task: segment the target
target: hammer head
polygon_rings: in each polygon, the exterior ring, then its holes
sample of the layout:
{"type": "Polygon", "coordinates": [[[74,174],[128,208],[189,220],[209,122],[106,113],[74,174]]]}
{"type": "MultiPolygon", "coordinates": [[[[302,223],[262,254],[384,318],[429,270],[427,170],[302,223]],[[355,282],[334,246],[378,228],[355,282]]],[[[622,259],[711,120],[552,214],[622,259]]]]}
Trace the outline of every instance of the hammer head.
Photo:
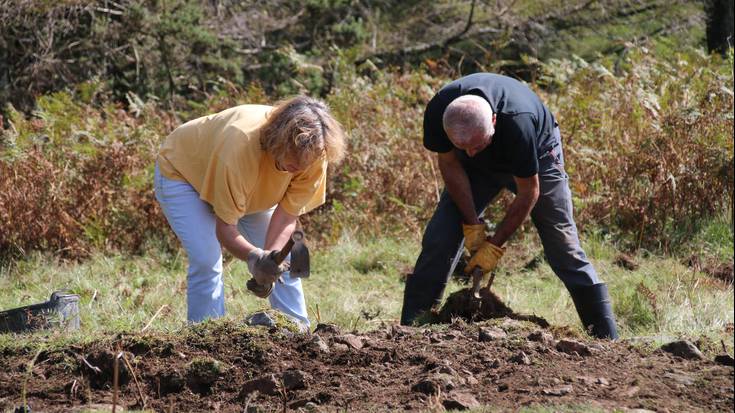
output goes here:
{"type": "Polygon", "coordinates": [[[297,230],[292,235],[293,245],[290,252],[290,275],[293,277],[304,278],[308,278],[310,274],[310,256],[308,248],[305,243],[303,231],[297,230]]]}

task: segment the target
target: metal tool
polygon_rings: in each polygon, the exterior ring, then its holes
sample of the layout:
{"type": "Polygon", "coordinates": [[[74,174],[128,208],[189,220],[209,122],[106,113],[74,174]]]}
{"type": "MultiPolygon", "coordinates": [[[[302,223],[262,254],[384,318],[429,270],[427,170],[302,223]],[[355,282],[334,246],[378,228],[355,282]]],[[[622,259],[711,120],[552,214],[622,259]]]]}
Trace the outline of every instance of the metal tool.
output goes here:
{"type": "Polygon", "coordinates": [[[274,258],[275,264],[279,264],[291,253],[290,266],[290,274],[292,277],[303,278],[308,278],[310,274],[310,254],[308,248],[305,244],[305,240],[304,233],[299,230],[295,230],[292,234],[287,243],[281,250],[277,252],[274,258]]]}
{"type": "MultiPolygon", "coordinates": [[[[481,284],[484,275],[483,270],[479,267],[475,267],[472,273],[472,293],[474,298],[479,299],[481,298],[479,291],[483,288],[481,284]]],[[[487,283],[484,288],[485,288],[489,291],[494,280],[495,276],[495,271],[493,271],[487,283]]]]}
{"type": "MultiPolygon", "coordinates": [[[[274,254],[273,259],[276,264],[281,264],[289,254],[291,254],[290,265],[290,276],[300,278],[308,278],[310,274],[310,256],[308,248],[305,244],[305,240],[304,233],[300,230],[295,230],[284,247],[278,251],[271,252],[274,254]]],[[[260,297],[264,298],[271,294],[272,289],[272,285],[267,288],[258,284],[253,277],[246,282],[246,287],[260,297]]],[[[283,281],[280,276],[277,281],[283,285],[283,281]]]]}

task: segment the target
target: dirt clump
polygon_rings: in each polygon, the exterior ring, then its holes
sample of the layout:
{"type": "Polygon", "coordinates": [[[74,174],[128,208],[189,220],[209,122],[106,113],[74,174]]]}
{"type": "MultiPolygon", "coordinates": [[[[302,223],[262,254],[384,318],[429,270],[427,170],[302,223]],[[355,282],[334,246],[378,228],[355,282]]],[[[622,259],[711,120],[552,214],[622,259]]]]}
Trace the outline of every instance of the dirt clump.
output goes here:
{"type": "Polygon", "coordinates": [[[187,384],[194,393],[209,394],[213,385],[226,371],[226,367],[219,361],[211,357],[197,357],[190,362],[186,370],[187,384]]]}
{"type": "Polygon", "coordinates": [[[4,348],[0,355],[0,411],[12,410],[20,404],[23,391],[32,410],[45,412],[69,411],[96,404],[112,403],[113,356],[123,351],[133,370],[126,373],[121,362],[118,379],[127,373],[129,378],[119,384],[118,405],[127,409],[162,411],[205,411],[240,412],[245,406],[262,411],[305,408],[327,411],[346,411],[463,409],[490,406],[499,411],[515,410],[520,406],[585,406],[603,411],[638,409],[678,411],[731,411],[733,400],[733,368],[707,359],[685,359],[663,351],[646,352],[627,343],[599,341],[565,335],[564,330],[549,331],[530,321],[498,317],[472,324],[460,321],[423,328],[388,325],[369,332],[329,335],[318,339],[329,351],[314,350],[314,333],[287,335],[267,327],[252,328],[233,322],[214,322],[188,327],[173,335],[161,334],[158,340],[146,340],[150,347],[136,356],[130,349],[141,350],[139,341],[117,337],[49,349],[28,375],[27,366],[37,352],[27,348],[4,348]],[[506,338],[479,341],[479,329],[504,330],[506,338]],[[566,354],[552,344],[576,340],[580,346],[566,354]],[[75,361],[72,354],[85,355],[86,361],[75,361]],[[583,345],[591,352],[581,356],[583,345]]]}
{"type": "Polygon", "coordinates": [[[549,327],[549,323],[543,318],[533,315],[524,315],[516,313],[506,305],[502,301],[496,294],[486,288],[482,288],[479,292],[481,298],[477,299],[469,288],[465,288],[452,293],[447,299],[441,309],[436,313],[432,321],[440,323],[449,323],[456,318],[460,318],[470,322],[474,322],[505,317],[517,320],[528,321],[535,323],[544,328],[549,327]]]}

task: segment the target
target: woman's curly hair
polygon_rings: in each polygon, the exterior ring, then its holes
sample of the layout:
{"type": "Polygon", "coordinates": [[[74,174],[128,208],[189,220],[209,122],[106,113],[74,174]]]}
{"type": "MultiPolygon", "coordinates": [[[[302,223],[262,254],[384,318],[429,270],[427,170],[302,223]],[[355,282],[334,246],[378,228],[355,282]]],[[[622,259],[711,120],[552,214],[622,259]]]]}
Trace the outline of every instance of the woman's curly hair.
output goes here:
{"type": "Polygon", "coordinates": [[[319,100],[305,96],[297,96],[277,103],[274,109],[269,113],[268,118],[261,131],[261,147],[271,155],[277,163],[282,163],[287,160],[297,161],[301,166],[306,166],[323,157],[329,162],[334,163],[341,161],[345,153],[345,137],[341,125],[332,117],[326,104],[319,100]]]}

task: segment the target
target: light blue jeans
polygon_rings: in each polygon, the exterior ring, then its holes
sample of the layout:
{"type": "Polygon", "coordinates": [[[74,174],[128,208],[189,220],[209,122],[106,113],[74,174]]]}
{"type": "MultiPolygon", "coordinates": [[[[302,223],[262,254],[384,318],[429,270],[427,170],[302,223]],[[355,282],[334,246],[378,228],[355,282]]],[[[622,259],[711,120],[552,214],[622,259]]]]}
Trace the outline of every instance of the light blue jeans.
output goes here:
{"type": "MultiPolygon", "coordinates": [[[[187,317],[190,322],[198,322],[210,318],[222,317],[225,313],[222,256],[221,245],[216,236],[215,227],[215,216],[210,205],[199,198],[197,191],[189,183],[168,179],[161,174],[156,164],[154,180],[155,195],[170,225],[184,247],[189,260],[187,280],[187,317]]],[[[283,284],[277,283],[269,298],[271,306],[308,327],[309,322],[300,278],[292,278],[287,271],[282,277],[283,284]]],[[[275,207],[267,211],[246,215],[239,219],[237,226],[240,233],[251,243],[257,247],[263,248],[268,227],[275,207]]]]}

